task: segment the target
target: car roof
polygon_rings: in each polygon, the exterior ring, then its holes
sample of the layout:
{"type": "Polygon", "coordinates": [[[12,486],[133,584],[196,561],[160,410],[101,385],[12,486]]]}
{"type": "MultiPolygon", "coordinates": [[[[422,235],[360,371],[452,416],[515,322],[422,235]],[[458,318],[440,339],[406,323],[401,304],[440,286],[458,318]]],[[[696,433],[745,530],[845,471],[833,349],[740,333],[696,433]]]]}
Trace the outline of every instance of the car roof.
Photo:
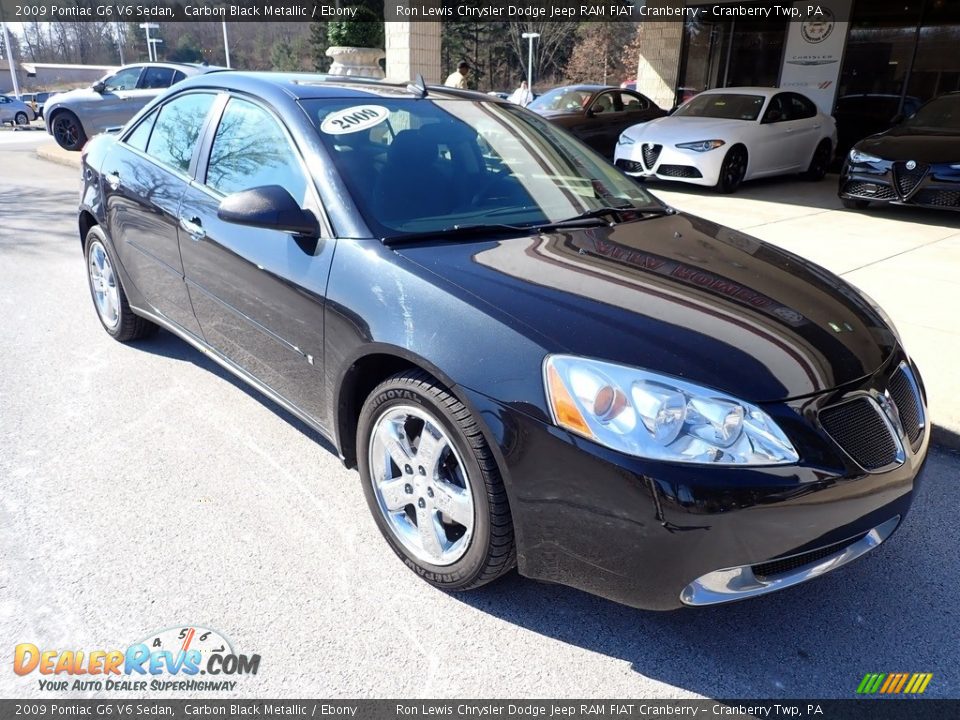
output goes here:
{"type": "Polygon", "coordinates": [[[146,66],[153,67],[167,67],[176,69],[181,71],[188,75],[201,74],[226,69],[219,66],[205,65],[197,63],[191,63],[172,61],[146,61],[144,62],[130,63],[119,68],[116,72],[132,67],[142,67],[146,66]]]}
{"type": "MultiPolygon", "coordinates": [[[[175,86],[179,89],[198,87],[217,88],[237,91],[279,100],[283,98],[296,100],[334,98],[411,98],[420,96],[419,89],[407,83],[394,83],[381,80],[310,73],[291,73],[236,71],[217,68],[201,75],[190,77],[175,86]]],[[[495,97],[484,93],[441,86],[426,85],[427,97],[434,99],[454,99],[483,100],[489,102],[505,102],[495,97]]]]}
{"type": "Polygon", "coordinates": [[[715,94],[748,94],[761,95],[765,97],[769,97],[782,92],[795,92],[792,90],[788,90],[781,88],[750,86],[745,86],[741,87],[735,87],[717,88],[701,91],[700,95],[715,94]]]}

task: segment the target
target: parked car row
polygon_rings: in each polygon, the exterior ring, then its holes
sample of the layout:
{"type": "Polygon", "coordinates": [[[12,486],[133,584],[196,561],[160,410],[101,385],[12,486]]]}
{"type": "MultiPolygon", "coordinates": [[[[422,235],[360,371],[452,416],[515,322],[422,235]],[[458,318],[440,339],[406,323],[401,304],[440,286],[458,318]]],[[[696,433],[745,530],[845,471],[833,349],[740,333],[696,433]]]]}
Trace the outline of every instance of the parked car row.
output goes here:
{"type": "Polygon", "coordinates": [[[0,95],[0,124],[10,123],[15,126],[25,126],[37,118],[37,116],[32,107],[24,101],[8,95],[0,95]]]}

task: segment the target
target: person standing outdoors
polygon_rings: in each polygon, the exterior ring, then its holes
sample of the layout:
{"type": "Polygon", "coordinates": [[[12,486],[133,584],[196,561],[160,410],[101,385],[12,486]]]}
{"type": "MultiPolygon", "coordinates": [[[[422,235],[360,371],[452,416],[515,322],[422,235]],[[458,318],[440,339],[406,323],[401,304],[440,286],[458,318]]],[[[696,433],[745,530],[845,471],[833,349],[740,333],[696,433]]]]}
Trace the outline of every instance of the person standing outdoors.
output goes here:
{"type": "Polygon", "coordinates": [[[458,66],[457,70],[449,75],[444,84],[447,87],[462,89],[469,89],[467,83],[467,79],[471,68],[466,61],[461,61],[458,66]]]}
{"type": "Polygon", "coordinates": [[[533,101],[533,95],[529,88],[526,80],[523,80],[518,88],[513,92],[509,98],[509,102],[525,107],[533,101]]]}

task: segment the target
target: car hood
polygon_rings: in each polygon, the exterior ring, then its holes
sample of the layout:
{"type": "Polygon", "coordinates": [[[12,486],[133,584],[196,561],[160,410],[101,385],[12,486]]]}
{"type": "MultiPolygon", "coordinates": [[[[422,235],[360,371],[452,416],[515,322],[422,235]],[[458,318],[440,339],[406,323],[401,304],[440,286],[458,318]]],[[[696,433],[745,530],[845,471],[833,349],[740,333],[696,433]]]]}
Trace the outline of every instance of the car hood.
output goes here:
{"type": "Polygon", "coordinates": [[[753,123],[741,120],[727,120],[714,118],[665,116],[630,128],[625,133],[635,140],[646,142],[666,143],[691,142],[713,139],[724,139],[741,132],[753,123]]]}
{"type": "Polygon", "coordinates": [[[678,214],[630,223],[490,241],[433,243],[396,248],[398,253],[513,317],[555,344],[553,350],[635,366],[699,383],[753,402],[775,401],[818,393],[872,374],[893,352],[897,340],[868,300],[844,281],[816,265],[746,235],[691,216],[678,214]]]}
{"type": "Polygon", "coordinates": [[[912,160],[930,164],[955,162],[960,161],[960,151],[957,133],[951,133],[929,129],[904,127],[898,126],[880,134],[869,137],[857,143],[856,148],[890,161],[901,162],[912,160]]]}
{"type": "Polygon", "coordinates": [[[80,99],[85,100],[89,100],[93,98],[100,98],[101,96],[90,88],[78,88],[52,95],[46,100],[46,105],[53,105],[80,99]]]}

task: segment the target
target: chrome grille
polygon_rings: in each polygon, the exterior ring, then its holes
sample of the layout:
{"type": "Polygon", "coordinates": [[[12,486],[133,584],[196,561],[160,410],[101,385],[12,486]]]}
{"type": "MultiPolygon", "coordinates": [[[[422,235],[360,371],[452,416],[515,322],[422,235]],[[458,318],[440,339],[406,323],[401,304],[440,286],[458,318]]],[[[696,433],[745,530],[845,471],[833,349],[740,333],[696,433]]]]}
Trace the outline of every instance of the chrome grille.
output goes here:
{"type": "Polygon", "coordinates": [[[913,169],[908,169],[906,163],[899,162],[894,164],[893,173],[896,185],[901,197],[906,198],[914,191],[923,179],[929,169],[928,165],[921,163],[917,163],[913,169]]]}
{"type": "Polygon", "coordinates": [[[820,423],[837,444],[859,465],[869,471],[882,469],[897,462],[900,451],[899,444],[891,432],[890,427],[877,403],[868,397],[860,397],[824,409],[819,412],[820,423]]]}
{"type": "Polygon", "coordinates": [[[653,169],[662,151],[662,145],[656,144],[644,144],[641,149],[644,164],[645,164],[648,169],[653,169]]]}
{"type": "Polygon", "coordinates": [[[906,365],[901,365],[891,379],[888,389],[891,397],[897,408],[903,429],[912,446],[916,446],[922,437],[925,424],[925,419],[922,407],[922,400],[911,372],[906,365]]]}
{"type": "Polygon", "coordinates": [[[763,581],[776,576],[802,568],[824,558],[828,557],[842,550],[860,540],[867,533],[863,533],[854,538],[796,555],[772,560],[756,565],[751,566],[751,569],[758,580],[763,581]]]}

